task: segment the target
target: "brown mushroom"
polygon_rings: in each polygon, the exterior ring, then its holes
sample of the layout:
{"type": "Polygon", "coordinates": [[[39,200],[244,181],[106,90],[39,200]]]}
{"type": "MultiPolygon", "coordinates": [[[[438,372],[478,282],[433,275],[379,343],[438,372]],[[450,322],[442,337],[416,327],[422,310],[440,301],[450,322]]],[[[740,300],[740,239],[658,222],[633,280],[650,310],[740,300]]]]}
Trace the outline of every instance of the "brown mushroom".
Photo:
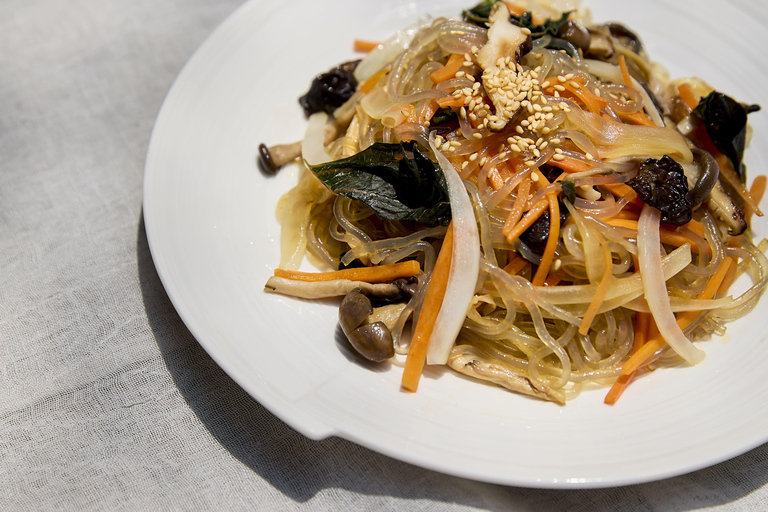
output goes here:
{"type": "Polygon", "coordinates": [[[339,308],[339,323],[344,333],[357,352],[365,358],[375,362],[381,362],[393,357],[395,353],[393,339],[390,331],[382,321],[367,324],[363,323],[374,312],[370,301],[358,287],[348,293],[343,300],[339,308]]]}

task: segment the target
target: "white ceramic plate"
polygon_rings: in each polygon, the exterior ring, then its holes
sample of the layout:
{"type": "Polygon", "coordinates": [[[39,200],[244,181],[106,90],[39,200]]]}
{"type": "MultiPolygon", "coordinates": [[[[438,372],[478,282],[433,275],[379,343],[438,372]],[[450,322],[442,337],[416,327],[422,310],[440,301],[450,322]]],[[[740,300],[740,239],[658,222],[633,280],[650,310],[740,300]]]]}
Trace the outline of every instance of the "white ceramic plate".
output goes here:
{"type": "MultiPolygon", "coordinates": [[[[293,169],[272,178],[262,177],[255,164],[256,146],[300,139],[305,123],[296,98],[305,92],[313,76],[355,55],[350,50],[354,37],[379,40],[423,15],[459,14],[470,2],[398,0],[386,3],[355,0],[324,2],[297,0],[290,3],[249,1],[221,25],[192,58],[171,89],[157,121],[146,162],[144,216],[152,254],[160,277],[176,309],[198,341],[233,379],[286,423],[314,440],[336,435],[396,458],[446,473],[484,481],[530,487],[600,487],[642,482],[685,473],[735,456],[768,441],[768,386],[764,378],[768,352],[765,300],[746,320],[731,325],[725,339],[705,343],[707,359],[697,367],[658,371],[633,384],[615,407],[602,405],[605,390],[585,393],[564,407],[532,400],[468,380],[443,370],[428,369],[416,395],[400,391],[401,367],[360,365],[336,340],[336,307],[328,303],[294,300],[261,292],[278,260],[279,229],[273,215],[277,199],[297,178],[293,169]]],[[[755,102],[764,99],[766,30],[768,6],[754,2],[691,1],[674,3],[658,0],[630,3],[604,0],[589,2],[596,21],[622,20],[642,36],[651,54],[675,75],[700,75],[738,99],[755,102]]],[[[767,165],[765,113],[750,115],[756,136],[746,159],[753,175],[767,165]]]]}

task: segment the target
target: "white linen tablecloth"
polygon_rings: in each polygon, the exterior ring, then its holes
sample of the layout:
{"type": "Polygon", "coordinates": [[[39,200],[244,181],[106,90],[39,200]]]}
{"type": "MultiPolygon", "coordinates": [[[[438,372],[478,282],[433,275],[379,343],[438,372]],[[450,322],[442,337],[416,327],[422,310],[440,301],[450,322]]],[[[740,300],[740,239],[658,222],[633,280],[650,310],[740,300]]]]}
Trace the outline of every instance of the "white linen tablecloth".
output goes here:
{"type": "Polygon", "coordinates": [[[240,389],[196,343],[170,304],[152,262],[143,225],[141,204],[144,161],[153,123],[170,85],[189,57],[219,23],[243,2],[238,0],[0,0],[0,361],[0,510],[499,510],[706,510],[768,510],[768,444],[711,468],[659,482],[606,490],[546,491],[488,485],[439,474],[403,463],[336,438],[313,442],[293,431],[240,389]]]}

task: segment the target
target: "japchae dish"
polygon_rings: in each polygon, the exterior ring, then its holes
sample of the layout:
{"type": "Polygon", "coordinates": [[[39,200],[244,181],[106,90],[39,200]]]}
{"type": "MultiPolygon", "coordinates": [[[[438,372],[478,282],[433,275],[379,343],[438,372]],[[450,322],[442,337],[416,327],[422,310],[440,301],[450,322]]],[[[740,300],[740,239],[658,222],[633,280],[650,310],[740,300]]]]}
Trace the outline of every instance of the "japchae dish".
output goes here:
{"type": "Polygon", "coordinates": [[[767,240],[754,241],[749,230],[767,181],[760,175],[748,189],[743,154],[751,134],[746,117],[760,107],[736,100],[697,78],[671,79],[662,67],[650,60],[639,37],[620,23],[593,24],[587,11],[527,2],[485,1],[455,18],[424,19],[381,42],[355,41],[358,50],[368,52],[360,61],[348,62],[318,76],[300,102],[309,119],[305,136],[299,143],[259,147],[259,164],[269,173],[294,160],[303,168],[297,185],[281,198],[277,213],[282,232],[280,265],[266,284],[266,291],[310,299],[340,297],[339,325],[355,350],[372,361],[391,360],[403,369],[402,388],[415,392],[425,365],[445,365],[462,374],[518,392],[562,404],[590,386],[610,387],[605,401],[613,404],[633,378],[656,368],[699,363],[705,356],[700,341],[725,333],[725,324],[752,311],[768,282],[767,240]],[[321,272],[297,271],[305,255],[321,272]]]}

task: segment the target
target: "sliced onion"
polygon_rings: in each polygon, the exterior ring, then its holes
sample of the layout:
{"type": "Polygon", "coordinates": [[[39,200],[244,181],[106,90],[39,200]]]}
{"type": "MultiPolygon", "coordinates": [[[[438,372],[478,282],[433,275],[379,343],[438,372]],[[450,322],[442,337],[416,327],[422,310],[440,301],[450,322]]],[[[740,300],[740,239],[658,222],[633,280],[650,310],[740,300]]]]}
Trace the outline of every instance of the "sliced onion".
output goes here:
{"type": "Polygon", "coordinates": [[[328,115],[324,112],[318,112],[310,115],[301,148],[304,161],[310,166],[314,166],[325,163],[331,160],[324,148],[325,128],[328,119],[328,115]]]}
{"type": "Polygon", "coordinates": [[[446,364],[452,348],[465,319],[473,298],[478,278],[480,262],[480,238],[472,204],[463,182],[453,166],[437,148],[431,138],[430,145],[437,159],[446,182],[452,211],[453,247],[451,266],[445,296],[428,343],[427,364],[446,364]]]}
{"type": "Polygon", "coordinates": [[[671,308],[670,301],[663,275],[661,263],[659,227],[661,215],[658,209],[645,204],[639,218],[638,225],[638,256],[644,291],[646,300],[660,333],[674,351],[688,362],[694,364],[701,362],[705,358],[705,353],[696,347],[684,334],[678,325],[671,308]]]}

